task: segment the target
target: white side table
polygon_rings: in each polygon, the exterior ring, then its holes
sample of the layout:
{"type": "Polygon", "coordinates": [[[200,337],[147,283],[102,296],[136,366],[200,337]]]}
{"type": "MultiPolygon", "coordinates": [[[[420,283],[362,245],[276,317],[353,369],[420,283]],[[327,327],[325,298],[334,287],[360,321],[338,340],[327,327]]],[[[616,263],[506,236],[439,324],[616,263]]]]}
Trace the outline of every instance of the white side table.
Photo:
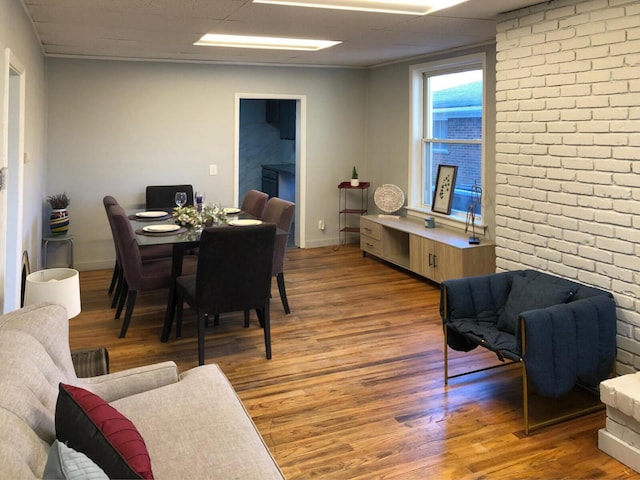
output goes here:
{"type": "Polygon", "coordinates": [[[67,235],[55,236],[47,236],[42,238],[43,246],[43,268],[48,268],[47,262],[48,250],[48,246],[50,242],[56,243],[63,242],[67,242],[67,256],[68,264],[69,268],[73,268],[74,258],[74,250],[73,252],[74,245],[73,243],[74,239],[73,235],[65,234],[67,235]]]}

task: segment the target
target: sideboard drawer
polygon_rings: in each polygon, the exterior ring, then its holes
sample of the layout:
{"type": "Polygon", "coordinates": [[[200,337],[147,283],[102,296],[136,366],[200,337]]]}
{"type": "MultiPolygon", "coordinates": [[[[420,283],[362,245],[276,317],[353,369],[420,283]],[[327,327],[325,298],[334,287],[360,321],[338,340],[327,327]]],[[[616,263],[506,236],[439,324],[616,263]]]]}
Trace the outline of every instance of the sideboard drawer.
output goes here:
{"type": "Polygon", "coordinates": [[[360,235],[360,248],[364,251],[376,256],[382,256],[382,245],[380,240],[364,235],[360,235]]]}
{"type": "Polygon", "coordinates": [[[382,229],[382,225],[368,221],[368,220],[361,217],[360,224],[360,234],[371,238],[379,241],[381,239],[382,229]]]}

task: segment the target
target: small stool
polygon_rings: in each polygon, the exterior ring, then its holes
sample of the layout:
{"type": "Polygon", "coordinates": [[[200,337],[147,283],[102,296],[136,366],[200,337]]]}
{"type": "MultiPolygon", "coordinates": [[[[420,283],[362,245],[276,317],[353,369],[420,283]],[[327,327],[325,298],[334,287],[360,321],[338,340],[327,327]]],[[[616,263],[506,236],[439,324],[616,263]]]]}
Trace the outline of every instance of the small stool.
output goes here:
{"type": "Polygon", "coordinates": [[[68,235],[54,236],[49,236],[43,237],[43,268],[48,268],[47,261],[48,248],[49,242],[67,242],[67,254],[68,264],[69,268],[73,268],[74,259],[73,246],[74,236],[66,234],[68,235]]]}

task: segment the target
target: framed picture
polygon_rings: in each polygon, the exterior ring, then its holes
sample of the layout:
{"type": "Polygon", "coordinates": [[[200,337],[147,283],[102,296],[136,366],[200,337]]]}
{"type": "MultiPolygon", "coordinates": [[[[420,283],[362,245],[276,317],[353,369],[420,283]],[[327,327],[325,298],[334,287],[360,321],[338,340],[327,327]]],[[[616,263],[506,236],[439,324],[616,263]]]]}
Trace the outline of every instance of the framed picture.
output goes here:
{"type": "Polygon", "coordinates": [[[458,166],[446,165],[439,165],[431,209],[432,211],[449,215],[451,211],[453,197],[455,186],[457,171],[458,166]]]}

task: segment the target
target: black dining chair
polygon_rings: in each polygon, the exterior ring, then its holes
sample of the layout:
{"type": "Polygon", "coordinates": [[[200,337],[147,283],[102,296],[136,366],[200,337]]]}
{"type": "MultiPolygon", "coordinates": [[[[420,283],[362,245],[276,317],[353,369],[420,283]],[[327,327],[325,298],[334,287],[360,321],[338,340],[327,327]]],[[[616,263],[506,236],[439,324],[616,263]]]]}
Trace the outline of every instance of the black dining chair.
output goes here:
{"type": "MultiPolygon", "coordinates": [[[[126,302],[126,309],[120,333],[120,339],[125,337],[131,320],[138,291],[151,291],[171,287],[173,282],[172,269],[172,258],[159,258],[143,262],[131,222],[124,210],[118,205],[109,206],[109,213],[113,222],[118,260],[123,273],[122,292],[119,299],[115,318],[119,319],[126,302]]],[[[193,256],[185,256],[183,263],[183,272],[190,273],[195,272],[197,263],[193,256]]]]}
{"type": "Polygon", "coordinates": [[[257,190],[249,190],[244,197],[241,206],[241,210],[257,219],[262,219],[269,196],[265,193],[257,190]]]}
{"type": "Polygon", "coordinates": [[[284,274],[284,263],[288,240],[295,213],[295,204],[291,202],[275,197],[271,197],[267,202],[263,217],[263,222],[274,223],[280,231],[276,237],[274,249],[274,254],[272,270],[272,275],[276,277],[278,287],[281,300],[285,313],[289,314],[290,310],[286,293],[284,274]]]}
{"type": "Polygon", "coordinates": [[[176,206],[175,199],[175,194],[178,192],[186,192],[187,196],[187,201],[186,205],[194,205],[194,198],[193,185],[154,185],[146,187],[146,210],[156,210],[167,209],[170,211],[176,206]]]}
{"type": "Polygon", "coordinates": [[[188,303],[194,310],[197,316],[198,354],[199,365],[204,365],[205,316],[209,315],[218,316],[223,313],[256,310],[264,333],[266,358],[271,360],[270,315],[269,311],[273,256],[276,228],[274,224],[263,223],[259,225],[238,227],[230,226],[207,228],[203,231],[200,240],[197,271],[195,275],[186,275],[178,277],[176,281],[176,333],[181,336],[183,302],[188,303]]]}

